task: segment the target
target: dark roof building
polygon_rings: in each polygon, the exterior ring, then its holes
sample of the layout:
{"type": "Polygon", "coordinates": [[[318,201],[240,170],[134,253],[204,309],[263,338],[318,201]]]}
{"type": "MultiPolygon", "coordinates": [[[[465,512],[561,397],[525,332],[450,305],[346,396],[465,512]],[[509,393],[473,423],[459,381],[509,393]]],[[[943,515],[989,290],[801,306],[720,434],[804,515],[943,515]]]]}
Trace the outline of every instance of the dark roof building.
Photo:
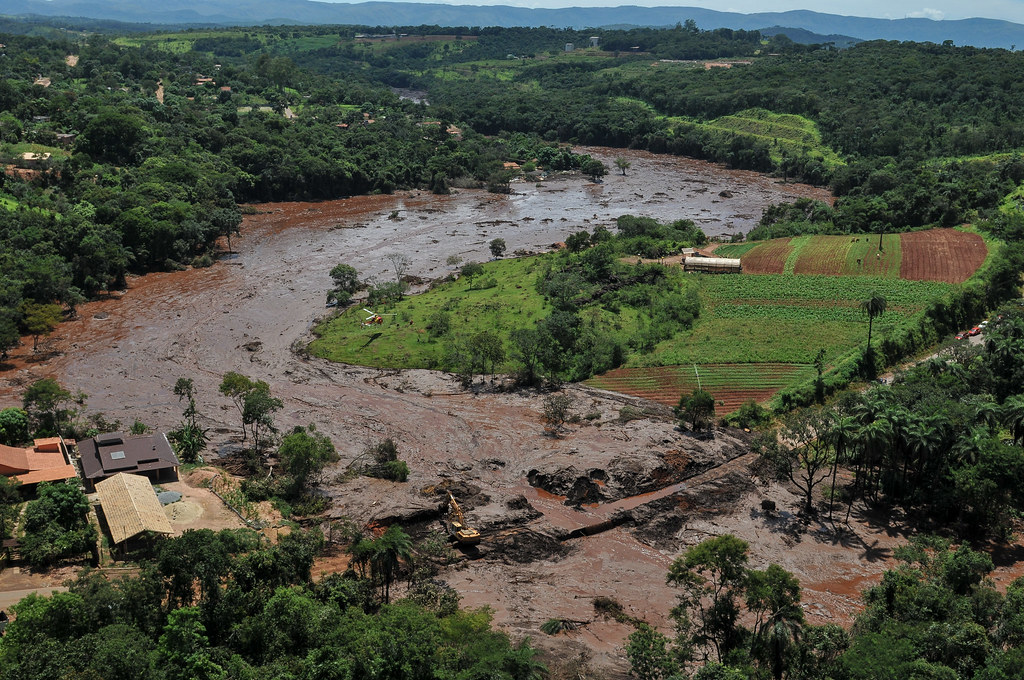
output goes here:
{"type": "Polygon", "coordinates": [[[77,443],[80,457],[83,478],[92,484],[120,472],[143,474],[153,480],[176,478],[179,463],[165,435],[161,433],[141,436],[128,436],[119,432],[100,435],[77,443]]]}

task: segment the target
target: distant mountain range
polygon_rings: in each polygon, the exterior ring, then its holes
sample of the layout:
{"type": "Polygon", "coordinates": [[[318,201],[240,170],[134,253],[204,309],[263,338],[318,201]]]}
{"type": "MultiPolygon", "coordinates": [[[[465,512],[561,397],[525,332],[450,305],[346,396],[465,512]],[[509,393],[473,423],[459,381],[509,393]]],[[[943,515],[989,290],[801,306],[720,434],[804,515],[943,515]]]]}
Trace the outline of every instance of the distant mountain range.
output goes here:
{"type": "Polygon", "coordinates": [[[4,15],[32,15],[94,18],[139,23],[208,25],[213,24],[250,25],[277,24],[350,24],[374,26],[384,25],[497,26],[545,26],[563,28],[599,28],[605,26],[669,26],[692,18],[701,29],[728,28],[754,30],[772,27],[801,29],[819,35],[847,36],[864,40],[878,39],[942,43],[950,39],[954,44],[981,47],[1024,48],[1024,25],[998,20],[980,18],[951,21],[911,18],[890,20],[833,15],[803,10],[744,14],[689,7],[640,7],[634,6],[550,9],[533,9],[505,6],[479,6],[392,2],[333,3],[302,0],[78,0],[4,0],[4,15]]]}

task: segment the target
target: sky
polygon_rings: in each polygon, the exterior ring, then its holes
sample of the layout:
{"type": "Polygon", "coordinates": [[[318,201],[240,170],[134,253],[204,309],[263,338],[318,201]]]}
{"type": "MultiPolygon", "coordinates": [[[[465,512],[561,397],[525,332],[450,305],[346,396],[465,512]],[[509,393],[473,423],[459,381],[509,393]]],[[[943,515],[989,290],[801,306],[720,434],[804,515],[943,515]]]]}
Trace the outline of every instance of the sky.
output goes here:
{"type": "Polygon", "coordinates": [[[441,2],[445,4],[498,5],[538,8],[586,7],[632,5],[700,7],[722,11],[745,13],[774,12],[801,9],[839,15],[896,19],[910,17],[918,17],[949,20],[980,17],[1024,23],[1024,0],[974,0],[968,3],[961,0],[927,0],[923,2],[912,0],[854,0],[844,3],[830,2],[823,0],[720,0],[716,2],[708,0],[408,0],[418,2],[441,2]]]}

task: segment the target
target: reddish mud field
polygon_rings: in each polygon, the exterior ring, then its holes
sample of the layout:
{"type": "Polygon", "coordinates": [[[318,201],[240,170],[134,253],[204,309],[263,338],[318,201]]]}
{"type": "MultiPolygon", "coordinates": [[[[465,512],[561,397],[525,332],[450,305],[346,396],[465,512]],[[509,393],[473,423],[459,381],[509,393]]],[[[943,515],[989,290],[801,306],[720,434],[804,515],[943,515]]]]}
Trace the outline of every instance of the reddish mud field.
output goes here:
{"type": "MultiPolygon", "coordinates": [[[[413,261],[409,273],[427,278],[446,273],[445,258],[486,259],[489,239],[504,237],[510,250],[541,250],[576,229],[606,224],[627,211],[663,219],[692,218],[711,234],[747,231],[768,202],[805,195],[826,199],[822,191],[693,161],[618,150],[585,149],[610,164],[622,154],[633,163],[628,176],[610,175],[600,185],[573,176],[537,186],[518,184],[507,198],[472,190],[441,198],[423,194],[365,197],[324,203],[263,205],[262,214],[246,218],[235,251],[210,268],[133,278],[126,293],[81,306],[79,320],[63,324],[33,355],[29,341],[0,370],[0,408],[19,403],[25,384],[47,375],[88,396],[87,409],[130,424],[135,418],[163,431],[177,426],[182,409],[171,389],[177,377],[193,377],[204,425],[211,429],[213,451],[227,454],[239,448],[238,412],[216,389],[224,373],[234,370],[268,382],[285,407],[275,419],[281,430],[313,422],[336,444],[342,460],[327,477],[330,481],[370,445],[392,436],[412,472],[406,484],[362,478],[325,487],[334,504],[329,514],[362,523],[400,522],[417,537],[436,527],[440,494],[424,495],[420,489],[451,486],[484,537],[478,551],[441,574],[461,592],[465,606],[493,606],[496,623],[518,639],[528,635],[555,660],[582,652],[608,677],[625,677],[623,644],[630,628],[594,617],[592,596],[613,596],[629,614],[665,628],[673,594],[665,584],[666,567],[683,549],[715,534],[731,532],[751,542],[754,567],[778,562],[805,582],[804,601],[811,621],[848,622],[859,607],[855,589],[878,579],[901,536],[898,529],[855,515],[850,532],[839,535],[824,525],[801,525],[789,512],[798,502],[784,487],[761,489],[749,481],[746,433],[722,432],[706,442],[679,432],[663,405],[581,386],[565,388],[582,420],[552,437],[539,422],[544,394],[497,391],[489,382],[467,392],[443,374],[424,371],[379,371],[302,358],[313,321],[323,313],[330,268],[341,261],[355,266],[363,277],[386,274],[386,253],[403,252],[413,261]],[[574,633],[549,638],[538,627],[553,616],[591,622],[574,633]],[[650,418],[621,423],[618,414],[626,404],[655,414],[650,418]],[[781,511],[774,518],[760,515],[760,500],[775,499],[781,511]]],[[[318,563],[325,568],[343,568],[341,558],[318,563]]]]}
{"type": "Polygon", "coordinates": [[[902,260],[900,268],[900,277],[904,279],[956,283],[963,283],[982,265],[987,255],[987,248],[979,235],[952,229],[933,229],[927,231],[913,232],[902,234],[901,238],[902,260]]]}

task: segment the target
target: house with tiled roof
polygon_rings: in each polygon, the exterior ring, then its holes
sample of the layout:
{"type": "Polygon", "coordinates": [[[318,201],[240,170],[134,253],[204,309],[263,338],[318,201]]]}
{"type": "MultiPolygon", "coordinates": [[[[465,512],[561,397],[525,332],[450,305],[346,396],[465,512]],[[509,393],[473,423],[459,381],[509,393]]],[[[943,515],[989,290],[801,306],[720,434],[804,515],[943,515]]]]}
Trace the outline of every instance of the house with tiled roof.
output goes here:
{"type": "Polygon", "coordinates": [[[0,445],[0,474],[18,480],[24,485],[31,485],[47,481],[62,481],[78,477],[76,470],[72,464],[66,443],[59,437],[36,439],[32,447],[24,448],[0,445]]]}

